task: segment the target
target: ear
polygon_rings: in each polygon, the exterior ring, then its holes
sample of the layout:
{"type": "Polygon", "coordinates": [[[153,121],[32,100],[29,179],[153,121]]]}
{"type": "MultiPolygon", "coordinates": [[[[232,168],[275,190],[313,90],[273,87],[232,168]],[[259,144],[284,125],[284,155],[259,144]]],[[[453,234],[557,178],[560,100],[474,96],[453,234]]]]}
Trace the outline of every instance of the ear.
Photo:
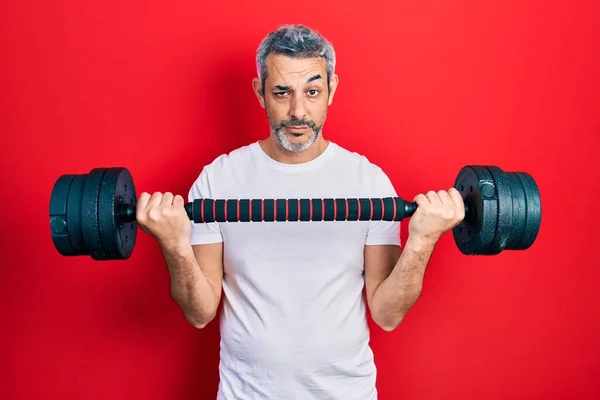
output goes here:
{"type": "Polygon", "coordinates": [[[252,82],[253,86],[253,89],[261,107],[265,109],[265,100],[262,91],[262,86],[259,78],[254,78],[252,82]]]}
{"type": "Polygon", "coordinates": [[[330,89],[328,103],[329,107],[332,104],[335,93],[338,86],[339,80],[339,78],[337,74],[333,74],[330,79],[330,89]]]}

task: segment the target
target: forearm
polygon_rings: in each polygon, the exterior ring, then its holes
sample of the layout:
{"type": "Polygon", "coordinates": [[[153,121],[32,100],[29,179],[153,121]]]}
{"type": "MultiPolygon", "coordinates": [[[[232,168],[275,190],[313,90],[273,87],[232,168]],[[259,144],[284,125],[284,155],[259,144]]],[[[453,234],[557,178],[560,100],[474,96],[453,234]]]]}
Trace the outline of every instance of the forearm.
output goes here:
{"type": "Polygon", "coordinates": [[[203,272],[196,258],[191,245],[187,244],[182,244],[177,246],[161,247],[166,262],[170,277],[171,285],[171,293],[174,299],[183,311],[187,320],[194,326],[201,329],[213,319],[216,313],[218,305],[218,296],[208,277],[203,272]]]}
{"type": "Polygon", "coordinates": [[[386,331],[390,331],[397,327],[418,299],[421,293],[425,271],[435,245],[435,241],[409,237],[400,257],[391,273],[378,287],[374,293],[371,306],[371,314],[374,321],[386,331]]]}

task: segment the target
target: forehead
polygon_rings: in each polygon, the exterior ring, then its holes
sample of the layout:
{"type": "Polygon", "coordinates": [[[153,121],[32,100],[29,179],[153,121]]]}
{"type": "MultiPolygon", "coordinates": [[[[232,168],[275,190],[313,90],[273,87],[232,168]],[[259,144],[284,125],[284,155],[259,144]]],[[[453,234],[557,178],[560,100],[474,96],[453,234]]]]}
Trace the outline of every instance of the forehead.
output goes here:
{"type": "Polygon", "coordinates": [[[326,62],[323,57],[305,58],[293,58],[279,54],[270,54],[267,58],[266,62],[268,77],[272,80],[298,80],[307,79],[317,74],[321,74],[325,80],[326,68],[326,62]]]}

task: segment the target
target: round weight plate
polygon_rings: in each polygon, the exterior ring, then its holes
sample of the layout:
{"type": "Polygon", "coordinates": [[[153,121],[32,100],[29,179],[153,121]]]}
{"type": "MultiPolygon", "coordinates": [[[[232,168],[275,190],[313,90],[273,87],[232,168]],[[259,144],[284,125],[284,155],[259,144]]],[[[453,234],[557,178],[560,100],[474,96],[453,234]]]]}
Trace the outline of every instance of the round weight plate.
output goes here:
{"type": "MultiPolygon", "coordinates": [[[[137,202],[137,197],[135,187],[132,176],[127,169],[122,169],[117,186],[117,198],[120,199],[118,206],[125,205],[130,205],[135,206],[137,202]]],[[[137,221],[131,221],[121,222],[119,232],[121,246],[120,251],[120,256],[124,259],[130,258],[136,242],[137,232],[137,221]]]]}
{"type": "Polygon", "coordinates": [[[131,254],[135,243],[136,237],[137,227],[135,222],[122,223],[120,219],[120,208],[122,204],[135,204],[136,197],[131,174],[124,168],[108,168],[103,177],[100,189],[98,214],[99,218],[99,229],[102,246],[105,251],[105,260],[120,260],[128,258],[131,254]]]}
{"type": "Polygon", "coordinates": [[[453,236],[459,250],[465,255],[482,255],[489,254],[489,248],[494,238],[497,224],[498,199],[493,180],[487,168],[480,166],[466,166],[461,169],[455,180],[454,186],[461,194],[464,202],[469,205],[469,211],[462,222],[453,229],[453,236]]]}
{"type": "Polygon", "coordinates": [[[74,179],[73,179],[67,200],[67,228],[69,232],[69,239],[75,255],[89,255],[84,241],[82,229],[82,198],[83,188],[87,178],[87,174],[76,175],[74,179]]]}
{"type": "Polygon", "coordinates": [[[512,233],[505,247],[506,250],[515,250],[522,238],[525,229],[527,213],[526,206],[526,195],[521,181],[517,174],[510,172],[506,174],[511,184],[512,200],[513,224],[512,233]]]}
{"type": "Polygon", "coordinates": [[[82,197],[82,228],[84,241],[87,249],[92,259],[97,260],[103,260],[105,256],[104,250],[101,243],[98,224],[98,201],[100,186],[105,169],[99,168],[95,168],[90,171],[85,182],[82,197]]]}
{"type": "Polygon", "coordinates": [[[119,258],[119,250],[120,245],[118,239],[118,234],[117,211],[115,207],[117,202],[116,197],[116,193],[117,183],[120,171],[118,168],[107,168],[102,179],[99,193],[98,208],[99,233],[102,246],[105,252],[105,260],[114,260],[119,258]]]}
{"type": "Polygon", "coordinates": [[[526,250],[533,244],[538,235],[541,223],[541,199],[539,189],[532,176],[524,172],[517,172],[516,174],[520,179],[523,185],[526,199],[526,215],[527,213],[524,232],[520,242],[515,246],[514,250],[526,250]]]}
{"type": "Polygon", "coordinates": [[[57,251],[64,256],[72,256],[76,255],[70,243],[67,216],[67,200],[71,184],[76,175],[63,175],[56,180],[51,193],[49,208],[50,225],[53,243],[57,251]]]}
{"type": "MultiPolygon", "coordinates": [[[[499,167],[493,166],[486,166],[494,181],[498,198],[498,210],[496,230],[494,238],[491,245],[488,250],[487,255],[493,255],[498,254],[504,250],[508,242],[515,234],[513,222],[513,210],[511,184],[510,180],[506,174],[499,167]]],[[[515,233],[519,234],[519,229],[515,233]]]]}

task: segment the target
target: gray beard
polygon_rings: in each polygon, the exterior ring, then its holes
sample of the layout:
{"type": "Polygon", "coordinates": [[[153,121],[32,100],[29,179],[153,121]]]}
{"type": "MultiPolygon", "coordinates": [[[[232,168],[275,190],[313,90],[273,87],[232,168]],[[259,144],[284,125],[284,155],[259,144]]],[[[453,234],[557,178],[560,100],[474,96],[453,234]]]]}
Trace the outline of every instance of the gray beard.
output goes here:
{"type": "Polygon", "coordinates": [[[313,121],[306,122],[294,119],[285,121],[275,125],[271,123],[271,129],[274,135],[283,148],[288,151],[294,153],[298,153],[306,150],[316,141],[320,134],[326,118],[325,117],[321,126],[317,126],[313,121]],[[312,129],[304,143],[293,143],[282,130],[282,128],[291,125],[307,126],[312,129]]]}
{"type": "Polygon", "coordinates": [[[318,132],[316,132],[313,129],[304,143],[295,143],[291,142],[287,136],[282,131],[280,128],[274,128],[273,132],[276,138],[281,145],[284,149],[290,152],[297,153],[304,151],[310,147],[316,140],[318,136],[318,132]]]}

